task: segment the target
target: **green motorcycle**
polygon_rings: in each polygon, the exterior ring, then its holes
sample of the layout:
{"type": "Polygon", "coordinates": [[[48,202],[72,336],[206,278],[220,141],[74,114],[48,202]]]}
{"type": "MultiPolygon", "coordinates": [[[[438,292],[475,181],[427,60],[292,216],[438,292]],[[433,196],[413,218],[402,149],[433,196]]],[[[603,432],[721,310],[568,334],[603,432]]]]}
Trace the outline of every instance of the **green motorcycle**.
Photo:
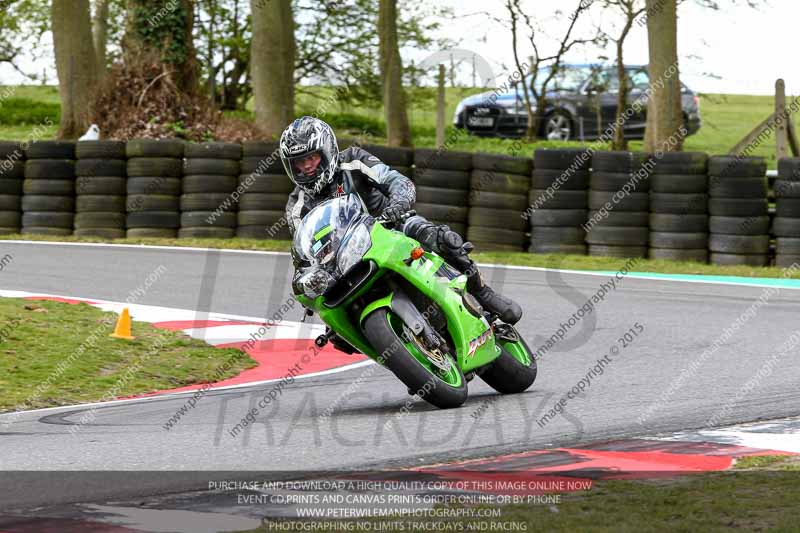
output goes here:
{"type": "Polygon", "coordinates": [[[310,211],[296,230],[292,251],[295,262],[300,267],[293,280],[293,291],[309,314],[317,313],[327,326],[326,333],[315,340],[320,347],[331,341],[336,348],[350,353],[361,352],[391,370],[408,388],[409,392],[440,408],[459,407],[467,399],[467,383],[477,375],[500,393],[519,393],[529,388],[537,376],[537,366],[533,353],[515,328],[484,312],[477,300],[465,290],[466,276],[451,267],[436,253],[424,251],[418,242],[391,228],[386,219],[371,217],[359,196],[350,194],[325,201],[310,211]]]}

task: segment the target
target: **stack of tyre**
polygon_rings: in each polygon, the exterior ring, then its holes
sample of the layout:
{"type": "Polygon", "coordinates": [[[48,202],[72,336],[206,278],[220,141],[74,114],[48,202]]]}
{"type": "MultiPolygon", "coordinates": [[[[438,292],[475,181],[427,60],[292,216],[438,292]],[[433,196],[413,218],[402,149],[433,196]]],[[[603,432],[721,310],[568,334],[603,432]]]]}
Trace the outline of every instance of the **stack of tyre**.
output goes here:
{"type": "Polygon", "coordinates": [[[620,257],[630,258],[637,257],[647,257],[649,237],[649,183],[652,166],[649,155],[641,152],[619,151],[607,151],[593,154],[589,196],[589,208],[586,241],[589,245],[589,255],[620,257]]]}
{"type": "Polygon", "coordinates": [[[708,157],[705,153],[691,152],[667,152],[654,159],[655,167],[650,180],[650,200],[651,204],[650,227],[650,258],[680,261],[695,261],[704,263],[708,262],[708,232],[709,228],[708,205],[708,188],[707,171],[708,157]]]}
{"type": "Polygon", "coordinates": [[[437,224],[445,224],[464,237],[467,233],[467,222],[469,207],[470,170],[472,165],[472,154],[468,153],[419,148],[414,151],[413,179],[416,189],[416,200],[415,209],[418,214],[437,224]]]}
{"type": "Polygon", "coordinates": [[[531,228],[531,243],[529,251],[533,253],[555,253],[585,255],[586,251],[584,224],[587,220],[587,194],[591,153],[588,149],[578,148],[574,149],[536,149],[534,155],[532,178],[532,187],[528,196],[529,207],[527,213],[531,228]]]}
{"type": "Polygon", "coordinates": [[[125,238],[126,204],[126,143],[122,141],[79,141],[76,148],[76,213],[74,221],[75,236],[93,236],[105,238],[125,238]]]}
{"type": "Polygon", "coordinates": [[[127,166],[127,216],[126,220],[127,237],[176,237],[180,222],[179,200],[182,188],[181,181],[183,165],[184,143],[178,140],[131,140],[126,144],[127,166]]]}
{"type": "Polygon", "coordinates": [[[278,144],[274,142],[251,141],[243,143],[242,150],[241,171],[238,188],[242,193],[238,198],[239,206],[237,236],[242,238],[265,239],[290,239],[290,234],[285,215],[285,209],[289,195],[294,187],[283,168],[278,149],[278,144]]]}
{"type": "Polygon", "coordinates": [[[21,199],[25,166],[25,154],[19,143],[7,141],[0,141],[0,234],[13,234],[19,232],[21,221],[21,199]]]}
{"type": "Polygon", "coordinates": [[[470,174],[470,207],[468,215],[468,223],[467,238],[482,249],[489,249],[515,251],[523,251],[527,240],[528,221],[524,216],[526,209],[531,180],[532,159],[528,158],[482,153],[474,153],[472,161],[473,169],[470,174]]]}
{"type": "Polygon", "coordinates": [[[66,141],[37,141],[29,145],[26,151],[25,178],[23,185],[24,194],[21,204],[23,213],[21,234],[64,235],[72,235],[74,218],[75,196],[75,143],[66,141]]]}
{"type": "Polygon", "coordinates": [[[407,177],[412,179],[412,168],[414,157],[413,149],[397,147],[390,147],[378,145],[365,144],[360,146],[366,151],[377,158],[390,167],[407,177]]]}
{"type": "Polygon", "coordinates": [[[181,225],[178,236],[182,238],[229,238],[234,237],[237,225],[236,202],[230,197],[236,187],[237,178],[240,173],[241,145],[233,143],[215,142],[206,143],[187,143],[184,147],[184,162],[182,184],[182,194],[180,199],[181,225]]]}
{"type": "Polygon", "coordinates": [[[796,263],[800,263],[800,158],[781,158],[778,163],[778,178],[775,183],[774,188],[776,200],[776,216],[773,222],[773,234],[776,238],[776,266],[783,267],[789,267],[796,263]]]}
{"type": "Polygon", "coordinates": [[[766,163],[762,157],[712,156],[709,160],[708,168],[709,178],[709,211],[711,216],[709,220],[710,235],[709,240],[710,260],[713,264],[763,266],[769,263],[769,223],[767,194],[766,163]]]}

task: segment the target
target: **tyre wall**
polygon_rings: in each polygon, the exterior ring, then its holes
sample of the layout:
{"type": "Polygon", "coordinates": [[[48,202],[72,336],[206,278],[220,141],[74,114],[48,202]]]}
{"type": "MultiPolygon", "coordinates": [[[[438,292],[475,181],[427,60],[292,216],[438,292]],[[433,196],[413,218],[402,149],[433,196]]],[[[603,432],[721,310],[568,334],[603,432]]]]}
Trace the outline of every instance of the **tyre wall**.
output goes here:
{"type": "MultiPolygon", "coordinates": [[[[649,155],[635,152],[600,152],[586,148],[536,149],[532,158],[420,148],[410,149],[365,144],[363,148],[414,181],[417,196],[416,211],[435,223],[446,224],[482,250],[602,255],[749,265],[790,265],[800,260],[800,157],[779,160],[777,179],[767,179],[764,158],[717,156],[688,152],[649,155]]],[[[78,235],[102,238],[133,237],[162,237],[290,239],[284,210],[293,185],[284,172],[275,142],[193,143],[168,139],[119,141],[40,141],[27,144],[0,140],[0,234],[78,235]]]]}

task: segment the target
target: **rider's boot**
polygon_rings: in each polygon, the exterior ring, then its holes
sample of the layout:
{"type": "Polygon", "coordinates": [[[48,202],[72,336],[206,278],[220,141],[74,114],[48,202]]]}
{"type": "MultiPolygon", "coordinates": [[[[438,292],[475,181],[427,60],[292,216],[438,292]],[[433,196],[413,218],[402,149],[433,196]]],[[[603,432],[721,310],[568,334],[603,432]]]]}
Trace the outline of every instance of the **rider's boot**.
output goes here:
{"type": "Polygon", "coordinates": [[[484,281],[481,274],[476,265],[473,267],[474,273],[468,276],[466,285],[467,291],[475,297],[484,309],[497,316],[504,322],[511,325],[515,324],[521,319],[522,311],[521,307],[514,301],[496,292],[489,286],[484,281]]]}
{"type": "Polygon", "coordinates": [[[512,325],[519,321],[522,315],[522,309],[516,302],[496,292],[484,282],[478,267],[468,256],[473,247],[471,243],[465,241],[455,232],[445,225],[436,225],[419,216],[408,219],[403,228],[405,234],[419,241],[423,247],[437,252],[450,264],[461,272],[467,275],[467,291],[474,296],[485,310],[499,317],[502,321],[512,325]]]}

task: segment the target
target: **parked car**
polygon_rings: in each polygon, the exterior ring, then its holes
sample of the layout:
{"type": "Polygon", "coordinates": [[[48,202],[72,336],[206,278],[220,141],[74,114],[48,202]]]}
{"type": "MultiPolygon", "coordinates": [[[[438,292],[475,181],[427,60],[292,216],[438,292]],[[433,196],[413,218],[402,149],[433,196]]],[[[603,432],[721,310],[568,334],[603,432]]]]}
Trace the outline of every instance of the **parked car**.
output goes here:
{"type": "MultiPolygon", "coordinates": [[[[545,138],[555,140],[588,139],[596,138],[615,120],[619,80],[615,66],[608,66],[585,64],[563,64],[559,72],[550,83],[547,93],[547,107],[544,112],[540,135],[545,138]]],[[[488,98],[493,92],[486,92],[465,98],[458,103],[454,116],[454,125],[476,135],[504,137],[518,137],[525,133],[528,122],[521,82],[517,84],[504,93],[499,94],[495,102],[488,102],[488,98]]],[[[685,85],[681,83],[681,98],[684,122],[690,135],[698,131],[701,125],[698,97],[685,85]]],[[[633,103],[648,88],[649,80],[646,65],[629,65],[625,67],[630,83],[628,103],[633,103]]],[[[644,137],[647,110],[643,107],[624,123],[625,138],[640,139],[644,137]]],[[[543,67],[536,76],[539,87],[549,71],[549,67],[543,67]]],[[[532,94],[528,88],[532,105],[536,105],[532,94]]],[[[526,79],[526,87],[530,86],[530,75],[526,79]]]]}

